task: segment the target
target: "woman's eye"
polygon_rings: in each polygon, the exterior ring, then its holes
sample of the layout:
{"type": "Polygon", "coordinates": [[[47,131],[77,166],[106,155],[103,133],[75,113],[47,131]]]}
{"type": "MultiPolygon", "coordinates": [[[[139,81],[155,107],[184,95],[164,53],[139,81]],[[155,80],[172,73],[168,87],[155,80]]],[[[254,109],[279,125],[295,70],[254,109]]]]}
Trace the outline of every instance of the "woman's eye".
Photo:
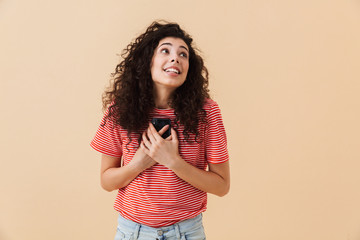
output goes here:
{"type": "Polygon", "coordinates": [[[164,53],[169,53],[169,52],[167,49],[163,49],[159,52],[164,53]]]}
{"type": "Polygon", "coordinates": [[[187,54],[185,53],[180,53],[180,56],[183,57],[187,58],[187,54]]]}

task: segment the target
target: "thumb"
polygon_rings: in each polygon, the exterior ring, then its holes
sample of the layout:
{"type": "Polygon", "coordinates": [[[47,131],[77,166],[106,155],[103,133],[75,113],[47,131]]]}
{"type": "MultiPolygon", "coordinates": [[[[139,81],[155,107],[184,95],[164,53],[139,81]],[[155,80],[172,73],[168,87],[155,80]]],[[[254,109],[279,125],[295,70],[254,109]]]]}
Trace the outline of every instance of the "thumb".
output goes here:
{"type": "Polygon", "coordinates": [[[172,139],[173,141],[177,141],[178,140],[177,133],[174,128],[171,128],[171,133],[172,139]]]}

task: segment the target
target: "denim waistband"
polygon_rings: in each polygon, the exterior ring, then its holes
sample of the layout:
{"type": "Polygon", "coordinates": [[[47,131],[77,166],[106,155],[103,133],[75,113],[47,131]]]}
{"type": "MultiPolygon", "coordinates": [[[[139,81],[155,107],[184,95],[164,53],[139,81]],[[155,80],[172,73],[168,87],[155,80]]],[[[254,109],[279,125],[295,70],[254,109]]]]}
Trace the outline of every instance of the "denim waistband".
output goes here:
{"type": "Polygon", "coordinates": [[[118,219],[119,226],[121,226],[128,229],[131,229],[134,234],[134,239],[137,239],[140,230],[148,233],[151,234],[160,236],[169,231],[174,230],[177,238],[180,239],[182,233],[186,232],[192,229],[203,226],[202,225],[202,214],[200,214],[195,217],[190,219],[184,220],[169,226],[162,227],[156,228],[152,227],[142,224],[137,223],[133,221],[126,219],[120,215],[118,219]]]}

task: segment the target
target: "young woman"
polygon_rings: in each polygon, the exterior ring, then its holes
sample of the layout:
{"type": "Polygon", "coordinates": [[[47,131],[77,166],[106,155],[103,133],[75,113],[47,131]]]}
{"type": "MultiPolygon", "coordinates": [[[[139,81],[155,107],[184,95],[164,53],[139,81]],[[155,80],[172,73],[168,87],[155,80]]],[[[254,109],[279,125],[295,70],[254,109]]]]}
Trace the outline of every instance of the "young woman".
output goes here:
{"type": "Polygon", "coordinates": [[[226,135],[218,103],[210,99],[208,92],[208,73],[201,58],[192,44],[192,38],[180,28],[178,24],[163,22],[153,22],[144,33],[127,46],[122,55],[124,59],[116,68],[110,88],[103,96],[105,114],[91,145],[96,150],[102,153],[101,170],[101,186],[108,191],[119,190],[114,206],[119,213],[118,226],[115,239],[185,239],[189,240],[206,239],[202,223],[202,212],[206,211],[207,193],[223,196],[228,193],[230,182],[226,135]],[[170,125],[166,125],[157,131],[151,122],[153,118],[170,119],[170,125]],[[163,139],[163,135],[167,130],[171,135],[163,139]]]}

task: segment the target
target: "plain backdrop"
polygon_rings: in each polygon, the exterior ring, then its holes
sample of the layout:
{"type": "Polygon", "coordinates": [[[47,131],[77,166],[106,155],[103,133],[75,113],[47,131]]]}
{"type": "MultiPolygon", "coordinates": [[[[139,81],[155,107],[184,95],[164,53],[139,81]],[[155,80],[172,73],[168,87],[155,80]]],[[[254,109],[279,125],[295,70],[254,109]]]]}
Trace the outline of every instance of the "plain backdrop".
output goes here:
{"type": "Polygon", "coordinates": [[[145,0],[123,1],[66,0],[58,1],[36,0],[0,0],[0,107],[1,111],[0,220],[0,240],[114,239],[117,215],[113,208],[116,192],[109,193],[101,189],[99,181],[100,155],[88,146],[100,122],[102,114],[101,96],[120,57],[120,52],[154,20],[161,19],[178,22],[194,38],[196,46],[201,50],[210,74],[210,86],[212,97],[220,104],[228,139],[232,180],[230,193],[222,198],[209,195],[208,211],[203,216],[208,239],[263,240],[360,240],[360,234],[360,41],[360,2],[356,0],[262,0],[184,1],[145,0]]]}

